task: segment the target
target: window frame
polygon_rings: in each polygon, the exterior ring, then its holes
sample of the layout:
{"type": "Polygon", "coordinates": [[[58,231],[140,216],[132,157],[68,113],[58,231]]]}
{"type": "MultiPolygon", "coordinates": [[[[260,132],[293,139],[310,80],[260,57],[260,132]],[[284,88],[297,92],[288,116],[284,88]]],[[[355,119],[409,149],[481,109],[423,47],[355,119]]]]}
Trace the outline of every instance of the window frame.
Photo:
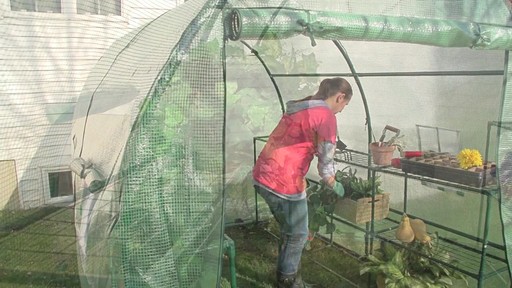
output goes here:
{"type": "Polygon", "coordinates": [[[73,184],[73,173],[68,166],[57,166],[55,167],[41,167],[41,175],[42,183],[44,198],[44,203],[49,204],[72,203],[74,202],[75,194],[76,193],[75,188],[73,184]],[[51,193],[49,177],[49,173],[57,173],[60,172],[69,172],[71,176],[71,195],[62,196],[58,197],[51,197],[51,193]]]}
{"type": "MultiPolygon", "coordinates": [[[[11,1],[13,0],[7,0],[8,6],[10,11],[15,12],[21,12],[23,13],[28,12],[37,13],[60,14],[62,13],[63,8],[62,6],[63,2],[67,1],[68,0],[64,0],[54,1],[56,2],[60,2],[60,12],[54,11],[41,11],[33,10],[35,11],[29,10],[31,11],[23,10],[12,10],[12,6],[11,1]]],[[[34,5],[37,9],[38,5],[37,4],[43,0],[32,0],[30,1],[34,2],[34,5]]],[[[49,0],[45,0],[47,1],[49,0]]]]}
{"type": "Polygon", "coordinates": [[[103,15],[101,14],[79,14],[77,8],[78,5],[77,0],[60,0],[61,5],[61,9],[60,13],[56,12],[49,12],[27,11],[15,11],[11,10],[11,0],[5,0],[0,0],[0,3],[3,1],[3,5],[0,5],[0,8],[5,7],[6,13],[11,13],[15,15],[25,15],[29,16],[36,15],[44,15],[44,17],[48,17],[50,15],[57,17],[60,15],[80,17],[97,17],[119,19],[124,19],[125,13],[125,4],[126,0],[115,0],[120,2],[120,15],[114,14],[103,15]]]}
{"type": "MultiPolygon", "coordinates": [[[[107,17],[112,16],[123,16],[124,12],[123,0],[113,0],[115,1],[119,1],[119,14],[107,14],[107,15],[96,13],[95,14],[87,13],[81,14],[83,13],[78,13],[78,1],[81,1],[79,0],[60,0],[63,1],[74,1],[75,7],[76,7],[75,12],[78,15],[86,15],[103,16],[107,17]]],[[[99,10],[101,10],[101,4],[99,4],[99,10]]],[[[100,0],[88,0],[91,1],[102,1],[100,0]]]]}

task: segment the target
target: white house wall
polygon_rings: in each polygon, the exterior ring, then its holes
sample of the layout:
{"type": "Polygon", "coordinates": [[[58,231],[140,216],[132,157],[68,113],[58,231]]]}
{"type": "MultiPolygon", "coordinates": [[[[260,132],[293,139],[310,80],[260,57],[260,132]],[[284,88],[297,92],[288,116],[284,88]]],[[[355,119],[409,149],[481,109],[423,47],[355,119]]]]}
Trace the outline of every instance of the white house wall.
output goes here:
{"type": "MultiPolygon", "coordinates": [[[[66,0],[61,1],[62,13],[19,12],[10,10],[10,0],[0,0],[0,160],[15,160],[17,174],[19,197],[14,197],[0,188],[0,197],[12,197],[19,208],[28,208],[43,205],[45,200],[42,177],[47,177],[41,171],[67,166],[71,160],[70,131],[75,102],[91,70],[107,48],[117,39],[124,35],[132,29],[149,21],[180,4],[184,0],[123,0],[122,5],[122,15],[103,16],[99,15],[78,15],[73,2],[66,0]]],[[[1,199],[0,203],[7,203],[9,199],[1,199]]]]}

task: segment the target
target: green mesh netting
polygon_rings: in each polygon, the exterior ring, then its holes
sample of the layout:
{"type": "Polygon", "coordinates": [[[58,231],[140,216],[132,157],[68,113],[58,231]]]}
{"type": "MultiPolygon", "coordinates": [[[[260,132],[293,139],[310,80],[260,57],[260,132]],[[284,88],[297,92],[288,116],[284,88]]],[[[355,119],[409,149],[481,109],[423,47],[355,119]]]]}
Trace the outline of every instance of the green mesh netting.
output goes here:
{"type": "MultiPolygon", "coordinates": [[[[512,212],[510,204],[512,189],[512,176],[511,172],[512,166],[512,154],[511,150],[512,144],[512,130],[511,113],[507,112],[511,107],[511,83],[506,80],[503,92],[503,99],[500,116],[500,121],[494,124],[491,131],[497,133],[498,143],[497,155],[499,160],[497,167],[499,182],[501,186],[500,195],[501,198],[500,207],[501,218],[503,227],[503,232],[509,268],[512,267],[512,253],[512,233],[510,225],[510,222],[512,218],[512,212]]],[[[506,51],[506,61],[505,74],[506,79],[509,79],[511,68],[510,69],[509,51],[506,51]]]]}
{"type": "Polygon", "coordinates": [[[171,13],[165,14],[117,43],[111,48],[112,56],[99,63],[94,74],[100,77],[98,86],[83,93],[83,123],[83,135],[76,136],[83,142],[76,154],[94,164],[94,169],[103,171],[104,191],[90,191],[94,180],[90,181],[77,206],[77,217],[84,222],[77,225],[79,236],[85,286],[100,287],[122,283],[126,287],[205,287],[218,280],[223,231],[223,124],[224,90],[223,75],[221,10],[217,8],[192,4],[177,10],[193,17],[180,36],[176,33],[161,35],[161,27],[178,25],[171,13]],[[105,126],[112,125],[115,130],[125,126],[125,132],[103,142],[96,139],[96,129],[106,132],[105,126]],[[140,52],[151,42],[159,46],[149,57],[141,57],[140,52]],[[102,146],[109,151],[101,160],[96,158],[98,150],[102,146]],[[115,113],[110,111],[123,102],[129,106],[115,113]],[[114,83],[131,83],[117,91],[114,83]],[[117,103],[107,103],[99,97],[109,98],[117,103]],[[87,147],[90,140],[96,145],[87,147]]]}
{"type": "Polygon", "coordinates": [[[335,12],[303,10],[290,10],[283,8],[279,10],[259,9],[234,9],[229,16],[231,20],[230,31],[233,40],[244,39],[282,39],[301,34],[311,37],[312,44],[315,45],[315,39],[326,39],[402,42],[449,47],[468,47],[480,49],[507,49],[511,46],[509,35],[510,31],[507,27],[452,20],[424,19],[399,16],[383,16],[350,14],[342,12],[335,12]]]}

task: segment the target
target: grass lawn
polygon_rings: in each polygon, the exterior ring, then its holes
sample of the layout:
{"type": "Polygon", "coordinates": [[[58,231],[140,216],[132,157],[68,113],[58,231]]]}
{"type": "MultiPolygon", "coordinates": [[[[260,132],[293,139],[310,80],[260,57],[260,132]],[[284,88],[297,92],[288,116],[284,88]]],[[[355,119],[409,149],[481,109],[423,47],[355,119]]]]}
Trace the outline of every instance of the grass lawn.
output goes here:
{"type": "Polygon", "coordinates": [[[73,222],[73,208],[45,208],[43,209],[20,211],[15,215],[3,210],[0,219],[2,224],[0,238],[0,287],[80,287],[77,266],[77,256],[75,242],[75,232],[73,222]]]}
{"type": "MultiPolygon", "coordinates": [[[[35,288],[50,287],[80,287],[77,264],[76,242],[72,208],[45,208],[41,209],[16,212],[0,211],[0,287],[31,287],[35,288]]],[[[255,225],[235,226],[227,228],[225,232],[235,241],[236,251],[236,266],[238,287],[242,288],[259,287],[275,287],[275,265],[277,254],[277,239],[274,235],[277,228],[274,222],[255,225]]],[[[360,287],[367,287],[366,283],[359,276],[359,265],[357,261],[336,248],[328,245],[323,241],[315,239],[303,256],[302,265],[302,273],[305,280],[315,284],[315,288],[360,287]]],[[[229,278],[228,260],[225,256],[222,276],[224,278],[222,287],[231,287],[226,283],[229,278]]]]}

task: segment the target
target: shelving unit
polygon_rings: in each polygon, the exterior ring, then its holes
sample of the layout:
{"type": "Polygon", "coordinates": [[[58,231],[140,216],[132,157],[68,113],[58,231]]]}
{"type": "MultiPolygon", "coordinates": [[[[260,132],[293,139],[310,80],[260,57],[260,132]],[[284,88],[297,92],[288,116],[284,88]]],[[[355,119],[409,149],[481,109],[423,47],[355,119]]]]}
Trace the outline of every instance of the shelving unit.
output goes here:
{"type": "MultiPolygon", "coordinates": [[[[475,236],[440,224],[423,219],[426,224],[437,229],[456,235],[473,243],[477,243],[479,247],[475,248],[470,244],[440,236],[439,241],[440,249],[450,254],[451,263],[438,259],[432,259],[477,280],[479,287],[483,287],[484,280],[498,273],[503,272],[508,269],[504,246],[493,242],[489,241],[489,219],[492,207],[499,194],[496,186],[486,186],[482,188],[474,187],[428,177],[407,173],[390,166],[384,166],[368,165],[369,154],[352,150],[346,150],[336,154],[335,162],[368,169],[370,179],[376,180],[377,174],[381,173],[393,175],[403,178],[403,206],[401,210],[389,209],[397,216],[407,213],[410,218],[417,218],[407,212],[408,194],[409,196],[408,185],[409,181],[420,181],[437,185],[441,187],[450,187],[455,189],[479,194],[486,198],[486,207],[483,221],[484,231],[482,237],[475,236]]],[[[366,234],[368,249],[364,249],[370,254],[373,253],[373,243],[375,239],[385,241],[400,246],[405,247],[395,238],[394,234],[399,222],[391,216],[381,221],[391,225],[382,229],[376,229],[374,221],[370,221],[364,230],[366,234]]],[[[337,219],[341,222],[347,222],[342,219],[337,219]]]]}

